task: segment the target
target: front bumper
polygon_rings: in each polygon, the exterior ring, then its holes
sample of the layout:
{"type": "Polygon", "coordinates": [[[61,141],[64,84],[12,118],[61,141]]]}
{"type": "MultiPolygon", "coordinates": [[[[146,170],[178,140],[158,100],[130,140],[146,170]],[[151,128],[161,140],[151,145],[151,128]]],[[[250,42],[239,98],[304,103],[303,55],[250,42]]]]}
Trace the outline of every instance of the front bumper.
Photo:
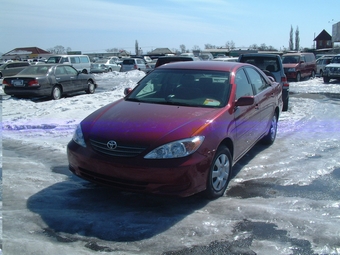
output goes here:
{"type": "Polygon", "coordinates": [[[168,195],[175,195],[184,197],[192,195],[206,189],[207,176],[209,171],[210,161],[207,157],[202,155],[197,152],[187,157],[176,159],[162,159],[158,160],[137,158],[112,158],[94,153],[91,149],[81,147],[72,140],[68,145],[67,150],[70,171],[76,175],[86,180],[103,185],[127,191],[168,195]]]}

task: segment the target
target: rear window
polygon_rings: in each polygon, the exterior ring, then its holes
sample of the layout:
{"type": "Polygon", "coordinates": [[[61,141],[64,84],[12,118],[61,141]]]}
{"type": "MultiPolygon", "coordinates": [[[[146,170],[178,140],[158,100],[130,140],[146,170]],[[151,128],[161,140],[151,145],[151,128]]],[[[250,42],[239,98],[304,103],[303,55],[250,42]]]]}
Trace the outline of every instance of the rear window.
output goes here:
{"type": "Polygon", "coordinates": [[[123,59],[123,64],[128,65],[134,65],[135,63],[133,59],[125,59],[124,61],[123,59]]]}
{"type": "Polygon", "coordinates": [[[240,59],[240,62],[251,64],[257,67],[262,70],[266,70],[270,72],[275,72],[280,71],[280,64],[277,58],[275,56],[274,58],[268,57],[261,57],[249,56],[245,56],[240,59]]]}

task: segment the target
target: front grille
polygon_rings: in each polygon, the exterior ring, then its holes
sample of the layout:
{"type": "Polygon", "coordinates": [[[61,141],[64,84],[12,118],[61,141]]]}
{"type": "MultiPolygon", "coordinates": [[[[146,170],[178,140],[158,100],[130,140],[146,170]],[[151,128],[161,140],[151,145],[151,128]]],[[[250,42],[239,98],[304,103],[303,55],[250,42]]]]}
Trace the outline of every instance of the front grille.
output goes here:
{"type": "Polygon", "coordinates": [[[81,177],[85,179],[99,184],[122,189],[136,191],[144,191],[148,185],[150,183],[139,181],[125,180],[96,173],[83,168],[79,168],[79,172],[80,176],[81,177]]]}
{"type": "Polygon", "coordinates": [[[99,141],[90,139],[90,143],[94,151],[103,154],[116,157],[135,157],[142,153],[146,148],[144,147],[139,147],[131,145],[126,145],[117,143],[117,147],[114,149],[109,149],[107,145],[107,141],[99,141]]]}

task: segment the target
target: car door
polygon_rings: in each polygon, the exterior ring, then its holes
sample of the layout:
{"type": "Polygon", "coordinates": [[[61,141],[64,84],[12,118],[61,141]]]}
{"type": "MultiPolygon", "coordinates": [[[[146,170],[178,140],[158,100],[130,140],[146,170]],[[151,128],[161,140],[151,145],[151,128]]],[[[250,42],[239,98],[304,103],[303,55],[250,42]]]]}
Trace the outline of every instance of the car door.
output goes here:
{"type": "Polygon", "coordinates": [[[83,74],[80,74],[74,67],[70,66],[64,66],[66,71],[70,78],[71,82],[71,87],[70,91],[81,91],[86,89],[87,84],[86,79],[83,74]]]}
{"type": "MultiPolygon", "coordinates": [[[[253,145],[253,141],[258,132],[256,131],[257,127],[258,129],[257,122],[259,111],[258,106],[255,101],[254,104],[249,106],[237,106],[234,111],[234,117],[236,133],[235,142],[235,155],[234,159],[236,160],[242,156],[243,156],[246,151],[253,145]]],[[[236,93],[235,97],[236,101],[240,98],[246,96],[248,97],[255,96],[253,88],[243,67],[236,72],[235,77],[236,93]]]]}
{"type": "Polygon", "coordinates": [[[61,84],[63,88],[63,92],[68,92],[72,91],[72,86],[73,86],[72,82],[72,78],[71,77],[67,72],[64,65],[60,65],[56,67],[55,72],[55,78],[57,83],[61,84]]]}
{"type": "Polygon", "coordinates": [[[248,76],[249,80],[252,85],[254,89],[255,95],[255,102],[257,105],[258,113],[256,117],[257,125],[257,129],[256,127],[257,133],[254,139],[256,140],[263,134],[268,131],[268,126],[272,118],[274,110],[275,104],[275,93],[274,89],[271,85],[268,80],[266,80],[262,74],[258,71],[250,67],[246,67],[245,70],[248,76]]]}

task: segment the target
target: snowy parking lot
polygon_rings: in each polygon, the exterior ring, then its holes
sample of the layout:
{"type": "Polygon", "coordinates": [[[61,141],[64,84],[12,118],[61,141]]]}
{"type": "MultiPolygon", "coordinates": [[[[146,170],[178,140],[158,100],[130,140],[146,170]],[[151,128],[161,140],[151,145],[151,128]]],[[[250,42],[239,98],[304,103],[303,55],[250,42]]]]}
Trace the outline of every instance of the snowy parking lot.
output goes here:
{"type": "Polygon", "coordinates": [[[74,176],[69,172],[65,146],[71,140],[75,126],[91,112],[123,96],[124,87],[135,87],[136,82],[144,76],[144,72],[133,71],[126,73],[115,72],[96,75],[98,86],[96,93],[92,95],[83,94],[56,100],[34,100],[13,98],[3,94],[2,105],[2,218],[2,249],[4,254],[48,255],[72,254],[257,254],[340,254],[340,84],[337,80],[325,85],[320,78],[290,83],[290,109],[280,116],[276,141],[271,147],[257,145],[235,165],[233,175],[225,196],[212,201],[206,200],[197,195],[188,198],[164,197],[116,191],[87,182],[74,176]]]}

